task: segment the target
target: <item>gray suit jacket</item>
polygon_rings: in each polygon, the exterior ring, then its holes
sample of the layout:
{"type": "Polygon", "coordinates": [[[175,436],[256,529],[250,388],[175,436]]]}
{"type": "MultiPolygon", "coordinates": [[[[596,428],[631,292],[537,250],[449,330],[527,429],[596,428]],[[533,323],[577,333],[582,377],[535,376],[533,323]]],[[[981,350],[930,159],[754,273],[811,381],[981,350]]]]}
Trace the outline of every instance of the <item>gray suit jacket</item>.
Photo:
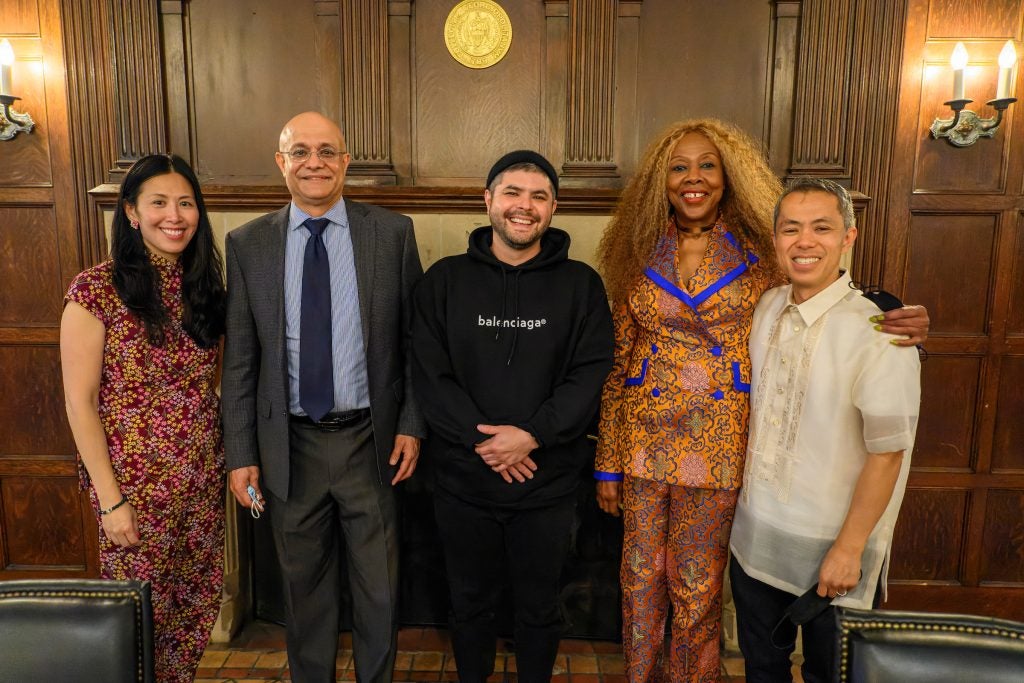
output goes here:
{"type": "MultiPolygon", "coordinates": [[[[283,500],[289,494],[289,414],[284,305],[284,258],[289,206],[230,231],[226,240],[228,299],[222,387],[222,407],[227,469],[231,470],[259,464],[263,485],[283,500]]],[[[334,293],[344,297],[358,294],[368,376],[371,414],[381,482],[390,480],[388,461],[396,433],[422,437],[426,427],[410,388],[409,325],[412,287],[422,274],[411,219],[377,207],[345,200],[352,240],[358,292],[334,293]]]]}

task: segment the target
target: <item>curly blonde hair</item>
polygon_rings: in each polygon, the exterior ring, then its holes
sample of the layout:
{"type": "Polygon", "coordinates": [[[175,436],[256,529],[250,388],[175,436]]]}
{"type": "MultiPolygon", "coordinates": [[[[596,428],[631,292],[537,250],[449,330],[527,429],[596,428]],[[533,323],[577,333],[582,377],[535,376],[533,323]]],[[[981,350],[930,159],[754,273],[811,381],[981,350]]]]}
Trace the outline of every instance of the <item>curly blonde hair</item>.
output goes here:
{"type": "Polygon", "coordinates": [[[678,122],[669,127],[647,150],[638,169],[623,191],[615,212],[601,239],[598,249],[598,264],[611,300],[615,303],[624,301],[644,270],[659,239],[665,232],[667,218],[672,214],[665,187],[671,155],[680,139],[688,133],[700,133],[716,146],[722,158],[726,182],[720,209],[723,219],[742,244],[757,254],[766,268],[778,271],[772,243],[772,216],[775,203],[782,192],[782,185],[768,165],[759,145],[737,127],[719,120],[707,118],[678,122]]]}

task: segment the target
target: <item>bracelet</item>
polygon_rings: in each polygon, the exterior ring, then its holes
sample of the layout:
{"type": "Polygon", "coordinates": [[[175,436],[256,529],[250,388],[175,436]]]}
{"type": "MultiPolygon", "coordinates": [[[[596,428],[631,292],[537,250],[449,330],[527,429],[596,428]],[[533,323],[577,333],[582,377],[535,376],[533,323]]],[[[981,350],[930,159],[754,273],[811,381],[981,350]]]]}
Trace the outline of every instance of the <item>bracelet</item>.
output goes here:
{"type": "Polygon", "coordinates": [[[104,516],[116,510],[122,506],[127,502],[127,498],[123,496],[119,502],[108,508],[99,510],[99,515],[104,516]]]}

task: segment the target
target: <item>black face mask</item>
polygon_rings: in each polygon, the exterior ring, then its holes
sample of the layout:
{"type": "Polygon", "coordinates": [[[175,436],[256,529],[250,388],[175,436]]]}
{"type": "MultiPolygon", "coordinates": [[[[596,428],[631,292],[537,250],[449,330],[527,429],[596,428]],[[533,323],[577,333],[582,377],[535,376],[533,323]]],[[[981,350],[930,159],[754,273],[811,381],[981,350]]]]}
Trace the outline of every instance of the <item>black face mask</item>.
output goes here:
{"type": "Polygon", "coordinates": [[[796,599],[787,609],[780,620],[773,629],[770,636],[770,643],[777,649],[784,650],[792,648],[795,644],[795,640],[787,645],[781,645],[776,642],[775,635],[779,628],[787,620],[797,626],[808,623],[827,609],[835,598],[824,597],[817,595],[818,583],[815,583],[812,587],[796,599]]]}

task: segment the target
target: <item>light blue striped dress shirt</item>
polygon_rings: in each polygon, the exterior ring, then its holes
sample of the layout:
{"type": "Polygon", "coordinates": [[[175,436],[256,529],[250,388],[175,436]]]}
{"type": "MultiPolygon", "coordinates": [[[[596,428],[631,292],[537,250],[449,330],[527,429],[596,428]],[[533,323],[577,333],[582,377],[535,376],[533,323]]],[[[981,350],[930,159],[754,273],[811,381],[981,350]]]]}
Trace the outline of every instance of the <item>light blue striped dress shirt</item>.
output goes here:
{"type": "MultiPolygon", "coordinates": [[[[322,232],[330,266],[332,334],[334,384],[334,412],[369,407],[369,398],[365,351],[359,307],[352,241],[344,199],[340,201],[322,216],[330,220],[330,225],[322,232]]],[[[305,249],[310,233],[302,222],[311,217],[292,203],[290,208],[285,260],[285,287],[286,338],[289,390],[289,409],[292,414],[305,415],[299,404],[299,364],[302,276],[305,249]]]]}

